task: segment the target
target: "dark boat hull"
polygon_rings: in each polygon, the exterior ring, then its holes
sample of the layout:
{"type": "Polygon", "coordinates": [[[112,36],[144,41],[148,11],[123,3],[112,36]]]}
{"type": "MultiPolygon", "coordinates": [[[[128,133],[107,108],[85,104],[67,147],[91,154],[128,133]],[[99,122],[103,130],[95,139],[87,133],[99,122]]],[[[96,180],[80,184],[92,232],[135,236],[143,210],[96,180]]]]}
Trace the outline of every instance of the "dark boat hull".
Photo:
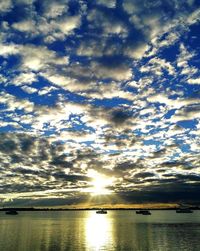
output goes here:
{"type": "Polygon", "coordinates": [[[96,211],[96,214],[107,214],[107,211],[99,210],[100,211],[96,211]]]}
{"type": "Polygon", "coordinates": [[[152,213],[147,210],[139,210],[141,211],[136,211],[136,214],[147,215],[152,215],[150,214],[152,213]]]}
{"type": "Polygon", "coordinates": [[[177,208],[176,213],[193,213],[193,211],[189,209],[178,209],[177,208]]]}
{"type": "Polygon", "coordinates": [[[6,211],[5,214],[10,215],[18,215],[18,212],[16,211],[6,211]]]}

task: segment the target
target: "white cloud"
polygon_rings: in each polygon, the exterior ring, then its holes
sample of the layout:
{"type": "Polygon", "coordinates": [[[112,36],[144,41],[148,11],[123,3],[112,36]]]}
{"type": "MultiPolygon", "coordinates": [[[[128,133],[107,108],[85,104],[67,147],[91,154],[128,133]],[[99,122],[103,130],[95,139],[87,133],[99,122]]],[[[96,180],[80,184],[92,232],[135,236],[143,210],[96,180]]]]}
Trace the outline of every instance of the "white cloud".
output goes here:
{"type": "Polygon", "coordinates": [[[5,0],[7,1],[3,0],[0,0],[0,13],[8,12],[11,11],[12,7],[13,7],[12,2],[11,0],[5,0]]]}
{"type": "Polygon", "coordinates": [[[96,39],[90,40],[82,41],[79,46],[76,53],[77,53],[77,55],[90,57],[94,56],[95,57],[99,57],[103,56],[104,51],[106,46],[106,42],[105,39],[102,38],[101,41],[95,40],[96,39]]]}
{"type": "Polygon", "coordinates": [[[28,86],[22,86],[21,89],[25,92],[29,94],[32,94],[37,92],[39,91],[35,88],[28,86]]]}
{"type": "Polygon", "coordinates": [[[50,1],[46,1],[45,5],[45,9],[44,16],[46,16],[48,18],[57,18],[59,16],[64,15],[62,14],[68,11],[68,5],[67,1],[66,1],[62,3],[63,2],[54,1],[48,2],[50,1]]]}
{"type": "Polygon", "coordinates": [[[29,5],[33,4],[36,0],[15,0],[16,3],[21,4],[25,4],[29,5]]]}
{"type": "Polygon", "coordinates": [[[34,110],[34,106],[33,102],[31,102],[25,99],[18,99],[14,96],[4,92],[1,92],[0,95],[0,103],[4,104],[8,107],[8,111],[15,111],[16,109],[23,110],[28,113],[33,111],[34,110]]]}
{"type": "Polygon", "coordinates": [[[32,32],[34,33],[36,29],[36,24],[34,20],[30,20],[26,19],[28,20],[24,20],[13,24],[12,26],[13,28],[18,30],[22,32],[32,32]]]}
{"type": "MultiPolygon", "coordinates": [[[[19,66],[24,70],[29,70],[38,71],[50,66],[51,64],[55,66],[58,65],[67,65],[68,63],[68,57],[61,57],[57,56],[55,51],[50,50],[46,47],[45,46],[25,45],[20,45],[10,44],[2,45],[1,43],[0,48],[0,55],[7,57],[11,55],[21,55],[22,59],[22,64],[19,66]]],[[[28,74],[32,79],[33,73],[24,73],[20,78],[27,77],[29,79],[28,74]]],[[[15,80],[17,81],[16,84],[19,80],[15,80]]]]}
{"type": "Polygon", "coordinates": [[[192,76],[198,72],[198,69],[195,67],[191,67],[187,66],[183,68],[181,72],[182,75],[192,76]]]}
{"type": "Polygon", "coordinates": [[[90,21],[91,25],[98,29],[100,28],[103,29],[103,34],[104,36],[112,34],[117,34],[120,36],[126,37],[128,35],[128,31],[123,21],[115,16],[109,15],[105,12],[95,9],[94,9],[90,11],[87,17],[88,21],[90,21]]]}
{"type": "Polygon", "coordinates": [[[142,110],[140,110],[140,115],[152,114],[156,111],[155,110],[154,108],[146,108],[142,110]]]}
{"type": "Polygon", "coordinates": [[[182,107],[194,104],[198,104],[199,103],[199,99],[189,98],[191,99],[170,99],[166,96],[163,94],[156,94],[151,96],[150,95],[147,99],[149,102],[154,103],[163,103],[172,108],[176,108],[178,109],[182,107]]]}
{"type": "Polygon", "coordinates": [[[0,44],[0,55],[4,56],[6,57],[10,55],[17,54],[19,50],[19,46],[11,43],[12,44],[0,44]]]}
{"type": "Polygon", "coordinates": [[[191,25],[197,22],[199,22],[200,18],[199,19],[200,13],[200,8],[197,8],[195,11],[190,14],[187,18],[187,22],[191,25]]]}
{"type": "Polygon", "coordinates": [[[79,27],[81,22],[81,20],[80,16],[68,16],[66,17],[60,21],[55,22],[55,24],[53,21],[52,25],[56,28],[59,28],[61,32],[62,32],[66,35],[73,31],[74,29],[79,27]]]}
{"type": "Polygon", "coordinates": [[[94,141],[96,139],[96,135],[97,134],[93,133],[94,134],[86,132],[82,131],[83,132],[79,131],[75,131],[70,130],[66,131],[62,131],[59,135],[58,138],[62,139],[60,140],[65,139],[66,141],[68,140],[78,142],[90,141],[94,141]]]}
{"type": "Polygon", "coordinates": [[[43,69],[44,70],[45,68],[50,66],[50,64],[57,65],[67,65],[68,62],[68,58],[66,57],[58,57],[54,51],[49,50],[45,47],[41,46],[42,47],[36,46],[23,46],[20,48],[20,52],[23,57],[23,65],[22,67],[33,70],[38,71],[43,69]]]}
{"type": "Polygon", "coordinates": [[[21,129],[23,128],[16,122],[10,122],[0,121],[0,127],[5,127],[10,126],[14,128],[18,129],[22,128],[21,129]]]}
{"type": "Polygon", "coordinates": [[[200,78],[196,78],[192,79],[189,79],[186,81],[190,84],[200,85],[200,78]]]}
{"type": "Polygon", "coordinates": [[[81,105],[81,104],[61,102],[55,106],[51,107],[45,106],[38,106],[34,108],[35,115],[32,124],[32,126],[36,131],[37,132],[45,130],[45,125],[49,124],[48,125],[47,130],[49,130],[49,128],[53,128],[54,130],[59,131],[62,129],[70,128],[71,126],[71,122],[67,121],[69,120],[69,116],[73,114],[78,114],[78,115],[82,114],[88,109],[87,106],[81,105]],[[65,121],[64,123],[62,122],[65,121]]]}
{"type": "Polygon", "coordinates": [[[135,1],[131,0],[125,0],[123,3],[124,10],[128,12],[129,14],[136,13],[140,12],[141,8],[140,3],[134,0],[135,1]]]}
{"type": "Polygon", "coordinates": [[[173,65],[169,62],[168,63],[165,59],[157,58],[159,57],[155,57],[151,59],[150,59],[147,64],[142,66],[140,69],[141,72],[152,72],[156,75],[159,76],[163,75],[164,71],[165,71],[169,72],[167,73],[174,76],[176,73],[176,71],[173,65]]]}
{"type": "Polygon", "coordinates": [[[110,1],[104,0],[97,0],[97,3],[105,6],[109,8],[113,8],[116,7],[116,0],[108,0],[110,1]]]}
{"type": "Polygon", "coordinates": [[[196,53],[194,51],[190,51],[183,45],[185,44],[181,44],[180,47],[180,53],[177,59],[177,66],[182,69],[181,70],[180,74],[185,75],[187,75],[188,78],[192,78],[198,71],[197,67],[191,66],[190,60],[194,57],[196,53]]]}
{"type": "Polygon", "coordinates": [[[197,106],[192,106],[194,107],[184,108],[180,109],[182,110],[177,110],[173,116],[172,116],[170,120],[173,122],[189,120],[200,119],[200,114],[199,107],[197,106]]]}
{"type": "Polygon", "coordinates": [[[12,82],[14,84],[18,86],[25,84],[30,84],[38,79],[37,78],[37,77],[35,73],[31,72],[25,72],[23,73],[23,72],[21,73],[17,76],[16,76],[12,82]]]}
{"type": "Polygon", "coordinates": [[[127,48],[125,48],[124,53],[126,55],[130,57],[131,58],[136,59],[140,59],[144,56],[145,52],[149,49],[149,47],[146,43],[142,42],[139,45],[135,46],[127,46],[127,48]]]}
{"type": "Polygon", "coordinates": [[[121,88],[119,84],[119,83],[112,81],[114,82],[108,83],[110,84],[101,83],[88,86],[88,89],[86,89],[82,91],[80,91],[80,95],[88,97],[94,99],[105,99],[120,98],[130,100],[132,101],[135,100],[135,95],[131,92],[126,91],[121,88]]]}
{"type": "Polygon", "coordinates": [[[1,83],[6,83],[7,82],[7,78],[1,74],[0,75],[0,83],[3,84],[1,83]]]}
{"type": "Polygon", "coordinates": [[[48,87],[45,87],[41,89],[38,91],[38,95],[45,95],[51,93],[51,91],[57,90],[57,88],[52,86],[48,87]]]}
{"type": "Polygon", "coordinates": [[[163,70],[167,70],[170,75],[174,75],[175,73],[175,69],[173,65],[169,62],[168,62],[164,59],[158,58],[156,57],[152,59],[149,62],[149,64],[156,65],[157,67],[161,67],[163,70]]]}
{"type": "Polygon", "coordinates": [[[47,72],[41,75],[44,77],[54,84],[63,88],[67,90],[70,90],[71,85],[75,85],[75,81],[69,77],[65,76],[63,76],[60,74],[56,74],[49,72],[47,72]]]}

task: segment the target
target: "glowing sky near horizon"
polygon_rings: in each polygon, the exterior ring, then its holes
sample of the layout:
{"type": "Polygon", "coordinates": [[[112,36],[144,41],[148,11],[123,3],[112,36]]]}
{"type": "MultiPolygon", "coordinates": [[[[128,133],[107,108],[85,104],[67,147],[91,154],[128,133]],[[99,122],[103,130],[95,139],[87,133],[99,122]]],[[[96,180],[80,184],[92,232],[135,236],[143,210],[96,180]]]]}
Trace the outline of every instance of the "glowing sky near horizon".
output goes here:
{"type": "Polygon", "coordinates": [[[91,187],[102,190],[109,192],[118,197],[119,203],[124,200],[128,203],[159,202],[200,202],[198,196],[200,189],[200,146],[199,142],[200,126],[200,2],[196,0],[72,0],[41,1],[33,0],[0,0],[0,161],[0,200],[5,205],[51,205],[72,204],[87,201],[91,187]],[[95,184],[91,171],[104,178],[103,185],[95,184]]]}

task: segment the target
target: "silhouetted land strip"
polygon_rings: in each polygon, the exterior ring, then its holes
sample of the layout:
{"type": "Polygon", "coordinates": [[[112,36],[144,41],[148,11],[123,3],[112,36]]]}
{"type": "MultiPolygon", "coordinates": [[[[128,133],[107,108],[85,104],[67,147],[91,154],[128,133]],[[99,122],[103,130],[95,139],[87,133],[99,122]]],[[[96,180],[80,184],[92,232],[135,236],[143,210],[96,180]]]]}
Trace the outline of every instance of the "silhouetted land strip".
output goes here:
{"type": "MultiPolygon", "coordinates": [[[[150,210],[154,211],[159,210],[176,210],[180,207],[168,208],[133,208],[105,208],[107,207],[101,208],[38,208],[30,207],[32,208],[27,208],[19,207],[21,208],[7,207],[3,207],[5,208],[0,208],[0,211],[8,211],[12,210],[19,211],[78,211],[89,210],[89,211],[93,210],[97,210],[101,209],[106,210],[134,210],[132,211],[141,210],[150,210]]],[[[189,207],[189,209],[194,210],[200,210],[200,206],[193,206],[189,207]]]]}

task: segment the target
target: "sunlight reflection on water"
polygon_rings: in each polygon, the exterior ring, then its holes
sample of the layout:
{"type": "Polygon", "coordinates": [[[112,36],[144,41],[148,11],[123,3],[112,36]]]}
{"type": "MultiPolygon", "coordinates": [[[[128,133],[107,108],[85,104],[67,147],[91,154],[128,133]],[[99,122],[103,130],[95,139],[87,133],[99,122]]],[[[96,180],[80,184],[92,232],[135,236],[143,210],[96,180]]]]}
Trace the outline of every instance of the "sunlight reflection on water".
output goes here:
{"type": "Polygon", "coordinates": [[[154,211],[151,216],[136,215],[134,211],[108,211],[107,215],[96,214],[95,211],[68,211],[64,212],[21,212],[16,216],[10,216],[0,211],[0,251],[148,251],[199,251],[200,243],[200,213],[199,211],[189,215],[179,215],[172,211],[154,211]]]}
{"type": "Polygon", "coordinates": [[[94,214],[94,212],[89,212],[88,218],[86,220],[85,227],[85,231],[86,245],[88,250],[106,250],[109,246],[110,243],[113,243],[112,232],[113,234],[111,220],[108,215],[109,214],[104,214],[98,215],[100,214],[94,214]]]}

